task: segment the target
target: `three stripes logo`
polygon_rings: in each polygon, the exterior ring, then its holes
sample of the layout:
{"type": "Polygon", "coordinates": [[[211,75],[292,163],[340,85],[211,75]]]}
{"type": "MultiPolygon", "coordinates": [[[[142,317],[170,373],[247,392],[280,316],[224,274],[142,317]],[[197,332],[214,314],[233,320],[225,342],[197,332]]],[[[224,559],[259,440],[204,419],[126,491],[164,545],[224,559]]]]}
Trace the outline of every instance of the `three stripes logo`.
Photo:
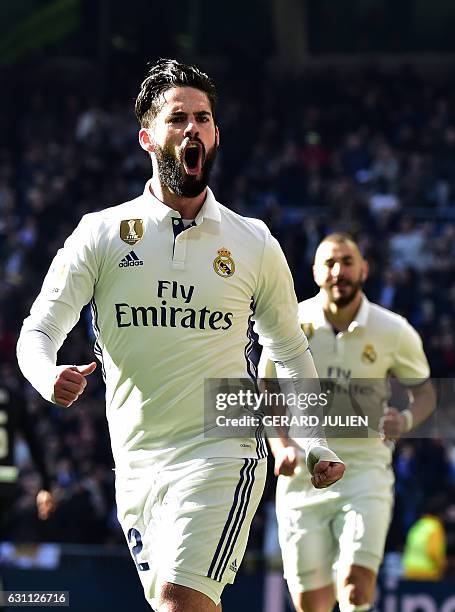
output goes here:
{"type": "MultiPolygon", "coordinates": [[[[226,567],[235,573],[237,566],[237,558],[228,567],[228,562],[232,558],[244,521],[248,514],[251,515],[251,507],[249,503],[255,480],[255,473],[259,460],[250,458],[251,459],[244,459],[244,464],[241,470],[239,480],[234,495],[234,499],[226,522],[213,558],[207,574],[208,577],[221,583],[226,567]]],[[[247,523],[251,522],[251,516],[248,516],[247,523]]]]}
{"type": "Polygon", "coordinates": [[[138,258],[134,251],[130,251],[125,257],[123,257],[119,264],[119,267],[126,267],[141,266],[143,265],[143,261],[138,258]]]}

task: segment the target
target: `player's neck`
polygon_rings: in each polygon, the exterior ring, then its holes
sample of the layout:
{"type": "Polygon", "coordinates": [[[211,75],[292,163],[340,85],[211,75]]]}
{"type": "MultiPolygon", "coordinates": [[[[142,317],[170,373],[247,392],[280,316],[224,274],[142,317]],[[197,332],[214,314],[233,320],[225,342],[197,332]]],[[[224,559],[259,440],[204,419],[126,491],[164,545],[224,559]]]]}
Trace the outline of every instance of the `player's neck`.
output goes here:
{"type": "Polygon", "coordinates": [[[342,307],[340,307],[334,303],[329,301],[327,297],[324,302],[323,308],[325,316],[328,321],[333,327],[339,331],[343,331],[347,329],[357,314],[362,302],[362,295],[360,290],[352,302],[342,307]]]}
{"type": "Polygon", "coordinates": [[[202,193],[195,197],[188,198],[179,196],[168,189],[167,186],[161,184],[159,180],[153,177],[150,184],[150,189],[153,195],[167,206],[179,212],[184,219],[195,219],[205,200],[207,193],[207,189],[204,189],[202,193]]]}

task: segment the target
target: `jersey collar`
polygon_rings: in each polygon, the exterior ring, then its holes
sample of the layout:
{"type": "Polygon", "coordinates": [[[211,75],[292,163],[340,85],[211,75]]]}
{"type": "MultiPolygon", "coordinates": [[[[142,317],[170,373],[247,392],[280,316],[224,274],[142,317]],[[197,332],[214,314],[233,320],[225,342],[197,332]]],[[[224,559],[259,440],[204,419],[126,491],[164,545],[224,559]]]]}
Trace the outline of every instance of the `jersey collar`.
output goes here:
{"type": "Polygon", "coordinates": [[[368,316],[369,310],[369,304],[370,304],[368,300],[364,294],[362,294],[362,299],[361,304],[357,313],[355,317],[348,327],[347,331],[351,332],[358,327],[365,327],[367,323],[368,316]]]}
{"type": "Polygon", "coordinates": [[[199,225],[203,220],[208,219],[220,223],[221,219],[221,215],[218,203],[213,193],[209,187],[207,187],[207,192],[205,201],[198,214],[195,219],[196,225],[199,225]]]}
{"type": "MultiPolygon", "coordinates": [[[[370,303],[366,296],[362,293],[362,300],[358,311],[355,317],[348,326],[347,331],[352,333],[357,327],[366,327],[370,307],[370,303]]],[[[317,297],[319,306],[315,315],[314,322],[316,327],[326,327],[331,329],[331,325],[326,318],[322,307],[323,299],[322,292],[320,292],[317,297]]]]}
{"type": "MultiPolygon", "coordinates": [[[[148,210],[152,217],[159,222],[163,222],[167,217],[174,216],[180,216],[180,213],[166,205],[154,196],[150,188],[151,180],[150,178],[145,185],[143,196],[144,200],[148,205],[148,210]]],[[[207,193],[206,198],[195,220],[196,225],[199,225],[204,219],[209,219],[219,223],[221,220],[221,216],[218,203],[211,189],[207,187],[207,193]]]]}

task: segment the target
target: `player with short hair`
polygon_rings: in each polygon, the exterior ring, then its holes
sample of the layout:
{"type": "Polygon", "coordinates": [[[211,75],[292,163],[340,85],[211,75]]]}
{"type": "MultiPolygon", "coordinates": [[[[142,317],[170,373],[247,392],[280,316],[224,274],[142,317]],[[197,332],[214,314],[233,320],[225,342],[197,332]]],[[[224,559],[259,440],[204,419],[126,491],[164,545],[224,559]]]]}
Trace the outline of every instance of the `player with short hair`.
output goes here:
{"type": "MultiPolygon", "coordinates": [[[[269,440],[275,459],[275,474],[279,475],[276,496],[277,514],[285,577],[297,612],[330,612],[337,598],[342,612],[364,611],[370,609],[373,603],[377,572],[382,559],[385,541],[392,510],[393,494],[393,474],[391,468],[391,448],[385,439],[396,439],[423,421],[435,409],[435,396],[429,377],[429,368],[419,335],[404,318],[368,301],[361,289],[368,273],[368,265],[355,242],[345,234],[330,234],[320,243],[316,251],[313,269],[314,279],[320,290],[316,296],[299,304],[300,321],[307,335],[319,376],[334,381],[341,389],[355,383],[355,379],[369,379],[365,384],[374,386],[377,393],[372,407],[380,414],[388,402],[388,379],[391,374],[405,385],[411,397],[410,408],[400,412],[391,406],[386,407],[382,421],[383,436],[364,438],[330,438],[330,445],[346,464],[346,476],[328,490],[314,490],[304,470],[299,470],[299,450],[283,435],[269,440]]],[[[276,376],[275,365],[264,356],[261,366],[267,378],[276,376]]]]}
{"type": "MultiPolygon", "coordinates": [[[[118,516],[130,546],[149,603],[159,611],[207,612],[220,609],[220,597],[225,584],[232,582],[245,550],[250,524],[261,497],[265,478],[266,448],[259,430],[255,437],[217,438],[204,436],[204,379],[255,377],[257,363],[252,362],[252,324],[291,378],[316,375],[308,344],[298,322],[298,307],[288,266],[279,245],[262,222],[242,217],[218,203],[207,185],[219,144],[219,131],[215,121],[216,91],[209,77],[196,68],[171,60],[159,60],[148,72],[136,101],[140,145],[150,156],[154,173],[140,196],[131,201],[85,216],[55,258],[29,316],[25,321],[18,344],[18,359],[24,374],[45,398],[67,407],[80,397],[96,364],[56,366],[56,354],[86,303],[91,302],[96,339],[95,352],[100,360],[106,384],[106,407],[115,464],[118,516]]],[[[344,466],[322,439],[301,440],[307,454],[315,486],[325,487],[342,477],[344,466]]]]}

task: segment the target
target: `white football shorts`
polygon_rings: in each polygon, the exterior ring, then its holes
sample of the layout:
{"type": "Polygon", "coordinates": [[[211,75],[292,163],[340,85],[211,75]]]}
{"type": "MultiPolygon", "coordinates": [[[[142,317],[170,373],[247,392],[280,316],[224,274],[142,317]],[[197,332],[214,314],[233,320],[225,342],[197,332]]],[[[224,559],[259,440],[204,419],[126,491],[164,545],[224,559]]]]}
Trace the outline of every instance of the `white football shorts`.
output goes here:
{"type": "Polygon", "coordinates": [[[201,592],[218,604],[225,584],[233,582],[246,548],[250,526],[263,492],[266,474],[266,459],[215,458],[190,460],[170,465],[151,466],[135,470],[132,476],[121,478],[117,473],[116,486],[118,516],[139,574],[147,600],[153,608],[157,608],[158,587],[166,582],[187,586],[201,592]]]}
{"type": "Polygon", "coordinates": [[[277,490],[277,517],[285,578],[292,593],[314,590],[336,582],[337,568],[346,568],[353,564],[363,566],[377,573],[382,560],[386,536],[391,518],[393,503],[393,472],[389,466],[348,466],[343,479],[326,489],[318,490],[313,487],[305,466],[301,463],[297,474],[292,477],[279,476],[277,490]]]}

